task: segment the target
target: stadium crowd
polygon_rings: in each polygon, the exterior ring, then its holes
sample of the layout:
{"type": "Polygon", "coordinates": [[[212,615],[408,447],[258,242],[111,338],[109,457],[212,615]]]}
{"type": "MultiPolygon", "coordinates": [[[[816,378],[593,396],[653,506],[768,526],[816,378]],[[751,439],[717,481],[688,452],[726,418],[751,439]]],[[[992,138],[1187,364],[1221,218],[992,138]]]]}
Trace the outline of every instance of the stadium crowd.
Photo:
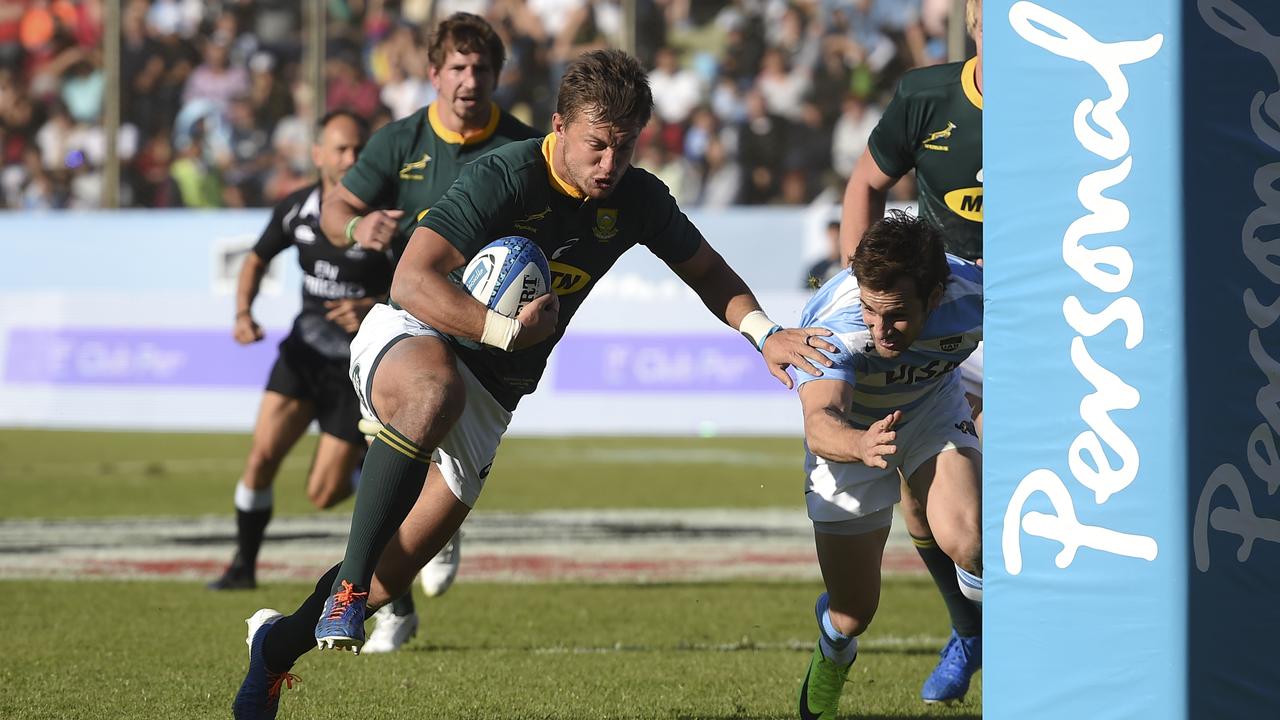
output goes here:
{"type": "MultiPolygon", "coordinates": [[[[642,138],[635,162],[661,177],[684,207],[808,202],[826,188],[842,188],[902,71],[943,61],[951,0],[635,0],[636,54],[650,68],[656,116],[642,138]]],[[[312,90],[304,80],[302,3],[295,0],[121,0],[120,206],[127,207],[252,207],[272,204],[313,179],[309,151],[315,124],[312,90]]],[[[487,16],[501,34],[509,52],[495,100],[535,127],[548,128],[558,79],[568,61],[586,49],[625,45],[623,0],[328,0],[324,76],[325,109],[348,108],[378,127],[430,103],[435,93],[427,75],[426,29],[455,10],[487,16]]],[[[101,205],[106,144],[103,128],[103,0],[0,0],[0,190],[5,208],[93,208],[101,205]]],[[[898,184],[901,199],[912,197],[911,183],[898,184]]]]}

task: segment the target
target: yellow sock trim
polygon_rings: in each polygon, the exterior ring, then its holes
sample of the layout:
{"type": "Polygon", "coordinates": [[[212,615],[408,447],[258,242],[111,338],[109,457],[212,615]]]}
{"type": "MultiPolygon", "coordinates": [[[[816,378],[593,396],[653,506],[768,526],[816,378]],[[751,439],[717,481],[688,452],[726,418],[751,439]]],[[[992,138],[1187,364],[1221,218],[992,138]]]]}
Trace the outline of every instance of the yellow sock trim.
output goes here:
{"type": "Polygon", "coordinates": [[[933,537],[921,538],[914,536],[910,536],[913,543],[917,548],[925,549],[935,547],[937,547],[935,539],[933,537]]]}

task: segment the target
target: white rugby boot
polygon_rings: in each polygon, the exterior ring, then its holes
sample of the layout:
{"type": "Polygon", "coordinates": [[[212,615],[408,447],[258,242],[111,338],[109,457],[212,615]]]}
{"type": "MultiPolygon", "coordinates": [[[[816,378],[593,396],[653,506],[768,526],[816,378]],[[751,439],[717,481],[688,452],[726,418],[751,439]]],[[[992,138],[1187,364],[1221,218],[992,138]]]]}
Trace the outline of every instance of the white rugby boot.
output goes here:
{"type": "Polygon", "coordinates": [[[436,555],[423,568],[419,574],[420,585],[427,597],[436,597],[444,594],[453,583],[457,575],[460,564],[461,552],[461,530],[458,530],[453,536],[436,555]]]}
{"type": "Polygon", "coordinates": [[[374,628],[367,638],[362,648],[362,653],[386,653],[396,651],[416,635],[419,625],[419,618],[416,612],[403,616],[395,615],[388,604],[372,615],[375,622],[374,628]]]}

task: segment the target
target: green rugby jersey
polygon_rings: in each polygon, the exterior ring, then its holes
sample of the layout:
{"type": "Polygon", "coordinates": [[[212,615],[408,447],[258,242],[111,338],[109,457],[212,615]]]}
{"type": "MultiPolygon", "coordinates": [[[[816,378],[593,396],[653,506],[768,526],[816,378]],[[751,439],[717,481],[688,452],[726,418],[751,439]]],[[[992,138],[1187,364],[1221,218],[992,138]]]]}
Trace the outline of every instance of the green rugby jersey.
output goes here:
{"type": "Polygon", "coordinates": [[[540,137],[539,133],[494,105],[487,128],[467,137],[443,127],[434,102],[404,119],[390,123],[372,136],[353,167],[344,176],[342,184],[370,208],[405,210],[392,246],[396,258],[400,256],[417,221],[448,189],[456,179],[463,166],[488,151],[514,141],[540,137]]]}
{"type": "Polygon", "coordinates": [[[491,152],[465,168],[457,182],[421,221],[421,225],[441,234],[469,260],[492,240],[516,234],[534,240],[546,255],[552,272],[552,289],[560,300],[559,327],[553,337],[528,349],[506,352],[455,338],[454,347],[461,359],[502,406],[513,411],[520,397],[533,392],[544,370],[548,356],[588,294],[622,254],[636,244],[643,245],[666,263],[679,263],[692,258],[704,238],[678,207],[666,186],[649,172],[633,166],[626,171],[611,195],[596,202],[585,198],[577,189],[555,174],[550,160],[556,144],[554,133],[542,139],[513,143],[491,152]]]}
{"type": "Polygon", "coordinates": [[[919,214],[943,229],[947,251],[971,261],[982,257],[983,190],[982,177],[982,95],[976,84],[976,57],[967,61],[912,70],[904,75],[894,96],[868,141],[868,148],[882,171],[893,177],[900,177],[915,167],[920,200],[919,214]]]}

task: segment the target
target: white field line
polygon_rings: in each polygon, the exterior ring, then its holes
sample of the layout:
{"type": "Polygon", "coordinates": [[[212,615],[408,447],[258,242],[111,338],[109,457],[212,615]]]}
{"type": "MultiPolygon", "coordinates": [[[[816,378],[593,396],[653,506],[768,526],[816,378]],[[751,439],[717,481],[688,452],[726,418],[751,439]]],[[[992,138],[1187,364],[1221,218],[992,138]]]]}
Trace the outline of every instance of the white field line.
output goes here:
{"type": "MultiPolygon", "coordinates": [[[[592,581],[597,582],[692,582],[743,579],[818,579],[811,527],[802,510],[627,510],[549,511],[530,513],[475,513],[464,525],[462,580],[510,582],[592,581]]],[[[0,522],[0,578],[116,578],[206,580],[218,574],[234,550],[234,519],[208,516],[188,518],[133,518],[98,520],[29,520],[0,522]]],[[[259,581],[311,580],[342,558],[350,516],[326,514],[273,520],[259,560],[259,581]]],[[[886,552],[886,570],[911,572],[922,569],[904,530],[895,529],[886,552]]]]}
{"type": "MultiPolygon", "coordinates": [[[[589,463],[620,465],[708,465],[762,467],[792,469],[798,474],[801,470],[803,456],[799,451],[786,453],[718,448],[684,447],[602,448],[549,446],[535,453],[519,444],[502,457],[539,465],[553,465],[589,463]]],[[[0,479],[6,476],[28,478],[32,476],[96,475],[131,476],[157,474],[225,473],[233,476],[243,469],[244,459],[227,457],[196,458],[97,460],[45,460],[17,463],[0,463],[0,479]]],[[[311,457],[301,453],[291,453],[283,463],[282,471],[304,470],[311,465],[311,457]]]]}
{"type": "MultiPolygon", "coordinates": [[[[567,654],[613,654],[663,652],[727,652],[760,651],[784,651],[813,652],[815,639],[795,639],[779,642],[759,642],[745,638],[740,642],[711,644],[703,643],[680,643],[674,646],[617,643],[613,645],[597,646],[560,646],[538,647],[530,649],[531,653],[552,655],[567,654]]],[[[941,636],[918,635],[908,636],[877,636],[870,634],[860,637],[859,650],[935,650],[945,643],[948,638],[941,636]]]]}

